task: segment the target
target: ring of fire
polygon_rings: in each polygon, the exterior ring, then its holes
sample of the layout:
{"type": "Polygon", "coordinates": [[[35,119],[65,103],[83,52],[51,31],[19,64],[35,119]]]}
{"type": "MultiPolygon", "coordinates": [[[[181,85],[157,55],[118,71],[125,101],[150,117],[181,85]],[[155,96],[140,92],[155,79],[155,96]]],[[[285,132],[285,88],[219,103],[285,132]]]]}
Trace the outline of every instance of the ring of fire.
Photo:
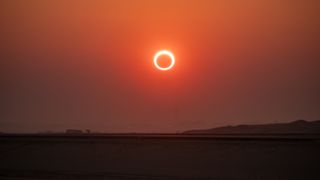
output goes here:
{"type": "Polygon", "coordinates": [[[157,52],[154,57],[153,61],[156,68],[163,71],[169,70],[174,66],[175,62],[175,58],[172,52],[166,50],[162,50],[158,52],[157,52]],[[165,55],[169,57],[171,61],[170,65],[166,67],[161,67],[158,63],[158,59],[161,55],[162,56],[165,55]]]}

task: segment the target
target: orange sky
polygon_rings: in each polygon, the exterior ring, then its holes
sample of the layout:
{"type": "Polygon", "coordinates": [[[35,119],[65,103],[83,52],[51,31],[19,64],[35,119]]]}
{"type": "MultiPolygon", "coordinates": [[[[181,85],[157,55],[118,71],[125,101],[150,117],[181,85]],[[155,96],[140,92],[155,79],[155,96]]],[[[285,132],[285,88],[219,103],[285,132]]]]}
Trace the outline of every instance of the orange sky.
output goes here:
{"type": "Polygon", "coordinates": [[[5,131],[21,131],[62,130],[68,128],[91,129],[101,131],[123,132],[128,131],[151,132],[172,132],[193,128],[207,128],[222,125],[245,123],[263,123],[287,121],[299,118],[312,119],[320,119],[319,78],[319,61],[320,3],[316,1],[256,1],[252,0],[244,1],[183,0],[179,1],[167,0],[140,0],[88,1],[37,0],[18,1],[4,0],[0,2],[1,74],[4,80],[1,96],[5,99],[2,103],[5,108],[1,114],[0,127],[5,131]],[[155,69],[152,63],[153,56],[159,49],[168,49],[175,53],[176,65],[172,71],[162,72],[155,69]]]}

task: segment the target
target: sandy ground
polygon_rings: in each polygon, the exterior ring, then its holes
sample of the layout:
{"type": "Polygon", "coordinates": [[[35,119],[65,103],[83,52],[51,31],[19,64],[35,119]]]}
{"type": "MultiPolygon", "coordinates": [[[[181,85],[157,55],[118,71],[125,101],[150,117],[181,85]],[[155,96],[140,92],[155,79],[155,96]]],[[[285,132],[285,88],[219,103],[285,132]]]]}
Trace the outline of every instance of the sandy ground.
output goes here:
{"type": "Polygon", "coordinates": [[[66,137],[68,138],[0,138],[0,179],[14,180],[19,179],[109,179],[140,179],[145,180],[160,179],[224,179],[228,180],[239,179],[320,179],[320,140],[301,140],[297,141],[291,140],[255,140],[231,139],[173,138],[79,138],[66,137]]]}

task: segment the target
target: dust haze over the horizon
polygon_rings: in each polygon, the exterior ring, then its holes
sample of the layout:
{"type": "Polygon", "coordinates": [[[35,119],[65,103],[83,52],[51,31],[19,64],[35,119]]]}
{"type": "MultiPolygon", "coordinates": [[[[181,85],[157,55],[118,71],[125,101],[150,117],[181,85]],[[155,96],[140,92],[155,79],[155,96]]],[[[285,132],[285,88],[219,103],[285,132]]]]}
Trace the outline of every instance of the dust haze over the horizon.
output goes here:
{"type": "Polygon", "coordinates": [[[149,1],[138,0],[86,1],[32,0],[20,1],[2,0],[0,4],[0,52],[1,58],[0,71],[1,87],[0,94],[1,102],[0,131],[15,132],[62,131],[69,128],[86,129],[103,132],[173,132],[191,129],[216,127],[221,125],[286,122],[298,119],[315,120],[320,118],[320,34],[320,3],[316,1],[286,1],[282,0],[244,1],[213,1],[197,0],[183,1],[159,0],[149,1]],[[152,64],[153,55],[160,49],[169,49],[176,55],[176,64],[172,71],[165,72],[158,71],[152,64]]]}

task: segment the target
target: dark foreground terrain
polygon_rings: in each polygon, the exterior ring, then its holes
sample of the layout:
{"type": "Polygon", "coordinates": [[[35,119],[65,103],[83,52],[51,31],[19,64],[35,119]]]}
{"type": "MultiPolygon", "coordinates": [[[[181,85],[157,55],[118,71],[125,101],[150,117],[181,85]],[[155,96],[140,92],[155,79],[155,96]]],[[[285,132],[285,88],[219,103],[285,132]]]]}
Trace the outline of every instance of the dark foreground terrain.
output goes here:
{"type": "Polygon", "coordinates": [[[266,136],[262,135],[238,136],[221,135],[217,136],[199,135],[142,135],[135,134],[131,135],[78,135],[74,136],[68,135],[0,135],[0,179],[16,180],[21,179],[86,179],[153,180],[172,179],[176,180],[183,179],[221,179],[225,180],[252,179],[320,179],[320,139],[316,136],[304,136],[300,135],[288,136],[281,135],[266,136]]]}

